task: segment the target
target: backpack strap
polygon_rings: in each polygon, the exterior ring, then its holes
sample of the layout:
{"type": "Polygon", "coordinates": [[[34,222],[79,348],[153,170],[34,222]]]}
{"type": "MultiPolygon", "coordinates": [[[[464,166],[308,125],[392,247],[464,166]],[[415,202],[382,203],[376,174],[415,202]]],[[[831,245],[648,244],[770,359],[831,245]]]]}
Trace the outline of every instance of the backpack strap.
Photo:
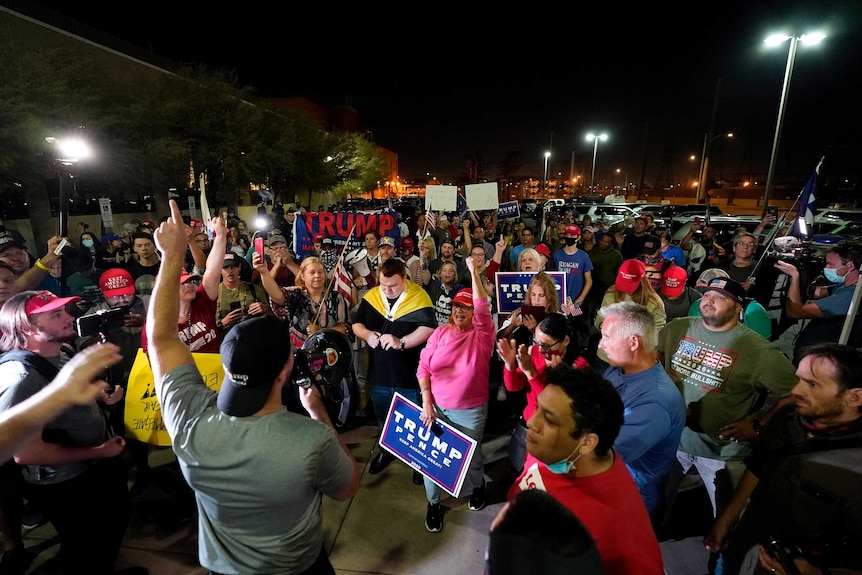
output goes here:
{"type": "Polygon", "coordinates": [[[53,380],[59,372],[58,368],[48,360],[38,354],[22,349],[16,349],[5,352],[0,357],[0,364],[12,361],[17,361],[37,371],[49,381],[53,380]]]}

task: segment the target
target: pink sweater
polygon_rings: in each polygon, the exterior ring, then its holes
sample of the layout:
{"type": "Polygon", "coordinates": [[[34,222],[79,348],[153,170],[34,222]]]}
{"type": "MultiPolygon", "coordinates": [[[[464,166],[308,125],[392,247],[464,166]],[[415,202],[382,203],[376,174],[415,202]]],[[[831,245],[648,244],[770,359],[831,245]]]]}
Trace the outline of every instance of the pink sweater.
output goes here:
{"type": "Polygon", "coordinates": [[[495,343],[495,330],[487,298],[474,298],[474,315],[471,329],[460,331],[451,324],[442,325],[435,330],[428,340],[420,355],[417,378],[430,377],[433,398],[436,405],[445,409],[471,409],[487,403],[489,395],[489,362],[495,343]]]}

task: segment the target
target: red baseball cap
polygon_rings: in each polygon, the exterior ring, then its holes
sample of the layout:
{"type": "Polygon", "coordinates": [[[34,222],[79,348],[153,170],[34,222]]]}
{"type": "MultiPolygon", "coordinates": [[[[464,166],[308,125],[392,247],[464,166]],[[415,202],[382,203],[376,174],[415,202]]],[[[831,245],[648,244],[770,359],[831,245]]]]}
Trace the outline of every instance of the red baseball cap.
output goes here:
{"type": "Polygon", "coordinates": [[[550,257],[550,249],[544,244],[540,243],[536,245],[534,249],[539,253],[545,256],[546,258],[550,257]]]}
{"type": "Polygon", "coordinates": [[[636,290],[646,272],[645,264],[639,260],[631,259],[624,261],[619,268],[615,283],[615,288],[619,291],[631,294],[636,290]]]}
{"type": "Polygon", "coordinates": [[[687,273],[684,267],[673,265],[666,269],[662,276],[661,294],[672,298],[679,297],[684,291],[687,278],[687,273]]]}
{"type": "Polygon", "coordinates": [[[182,272],[179,281],[180,285],[181,284],[185,283],[191,279],[195,278],[202,279],[202,278],[203,277],[198,274],[194,274],[185,272],[182,272]]]}
{"type": "Polygon", "coordinates": [[[474,308],[472,290],[469,288],[463,288],[457,292],[451,303],[454,305],[459,305],[465,307],[474,308]]]}
{"type": "Polygon", "coordinates": [[[319,233],[314,235],[313,239],[313,243],[322,243],[323,240],[325,236],[319,233]]]}
{"type": "Polygon", "coordinates": [[[580,237],[581,233],[580,229],[577,225],[571,224],[567,224],[564,231],[564,236],[569,236],[580,237]]]}
{"type": "Polygon", "coordinates": [[[127,270],[119,268],[113,268],[107,270],[101,274],[99,281],[99,285],[102,292],[105,297],[113,297],[123,295],[133,295],[135,291],[134,281],[131,275],[127,270]]]}
{"type": "Polygon", "coordinates": [[[37,314],[50,312],[64,307],[68,304],[78,302],[81,298],[76,296],[60,298],[48,290],[43,290],[38,292],[27,300],[25,307],[25,312],[28,317],[37,314]]]}

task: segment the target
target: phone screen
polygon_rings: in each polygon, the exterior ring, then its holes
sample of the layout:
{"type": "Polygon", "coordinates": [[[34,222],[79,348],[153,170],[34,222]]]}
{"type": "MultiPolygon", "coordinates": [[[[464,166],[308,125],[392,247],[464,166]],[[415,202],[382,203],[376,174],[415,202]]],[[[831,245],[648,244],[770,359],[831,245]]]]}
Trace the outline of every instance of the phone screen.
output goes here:
{"type": "Polygon", "coordinates": [[[255,249],[261,262],[265,261],[264,256],[264,240],[261,236],[255,239],[255,249]]]}
{"type": "Polygon", "coordinates": [[[242,307],[242,303],[238,301],[234,301],[236,302],[231,302],[229,305],[230,310],[233,311],[242,307]]]}
{"type": "Polygon", "coordinates": [[[531,315],[538,322],[542,320],[546,316],[546,311],[544,307],[540,306],[522,305],[520,310],[523,315],[531,315]]]}

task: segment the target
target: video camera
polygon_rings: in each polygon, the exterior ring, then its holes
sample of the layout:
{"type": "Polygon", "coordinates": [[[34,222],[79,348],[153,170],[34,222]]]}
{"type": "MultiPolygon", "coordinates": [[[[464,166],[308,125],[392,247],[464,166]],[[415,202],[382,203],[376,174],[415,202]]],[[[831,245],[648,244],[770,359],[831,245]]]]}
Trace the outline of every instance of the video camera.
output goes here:
{"type": "Polygon", "coordinates": [[[356,392],[354,378],[352,371],[353,351],[347,336],[331,328],[325,328],[311,335],[304,343],[301,349],[296,350],[293,369],[289,380],[298,388],[308,389],[313,385],[319,390],[331,419],[337,427],[345,425],[353,408],[352,399],[356,392]]]}
{"type": "Polygon", "coordinates": [[[814,278],[820,274],[825,264],[825,257],[817,251],[810,241],[804,241],[794,236],[782,236],[775,239],[765,254],[766,260],[781,260],[793,265],[809,278],[814,278]]]}
{"type": "Polygon", "coordinates": [[[129,314],[129,309],[126,305],[122,307],[99,310],[96,312],[82,316],[76,319],[76,332],[79,337],[89,337],[98,336],[104,342],[108,333],[113,330],[125,326],[125,316],[129,314]]]}

